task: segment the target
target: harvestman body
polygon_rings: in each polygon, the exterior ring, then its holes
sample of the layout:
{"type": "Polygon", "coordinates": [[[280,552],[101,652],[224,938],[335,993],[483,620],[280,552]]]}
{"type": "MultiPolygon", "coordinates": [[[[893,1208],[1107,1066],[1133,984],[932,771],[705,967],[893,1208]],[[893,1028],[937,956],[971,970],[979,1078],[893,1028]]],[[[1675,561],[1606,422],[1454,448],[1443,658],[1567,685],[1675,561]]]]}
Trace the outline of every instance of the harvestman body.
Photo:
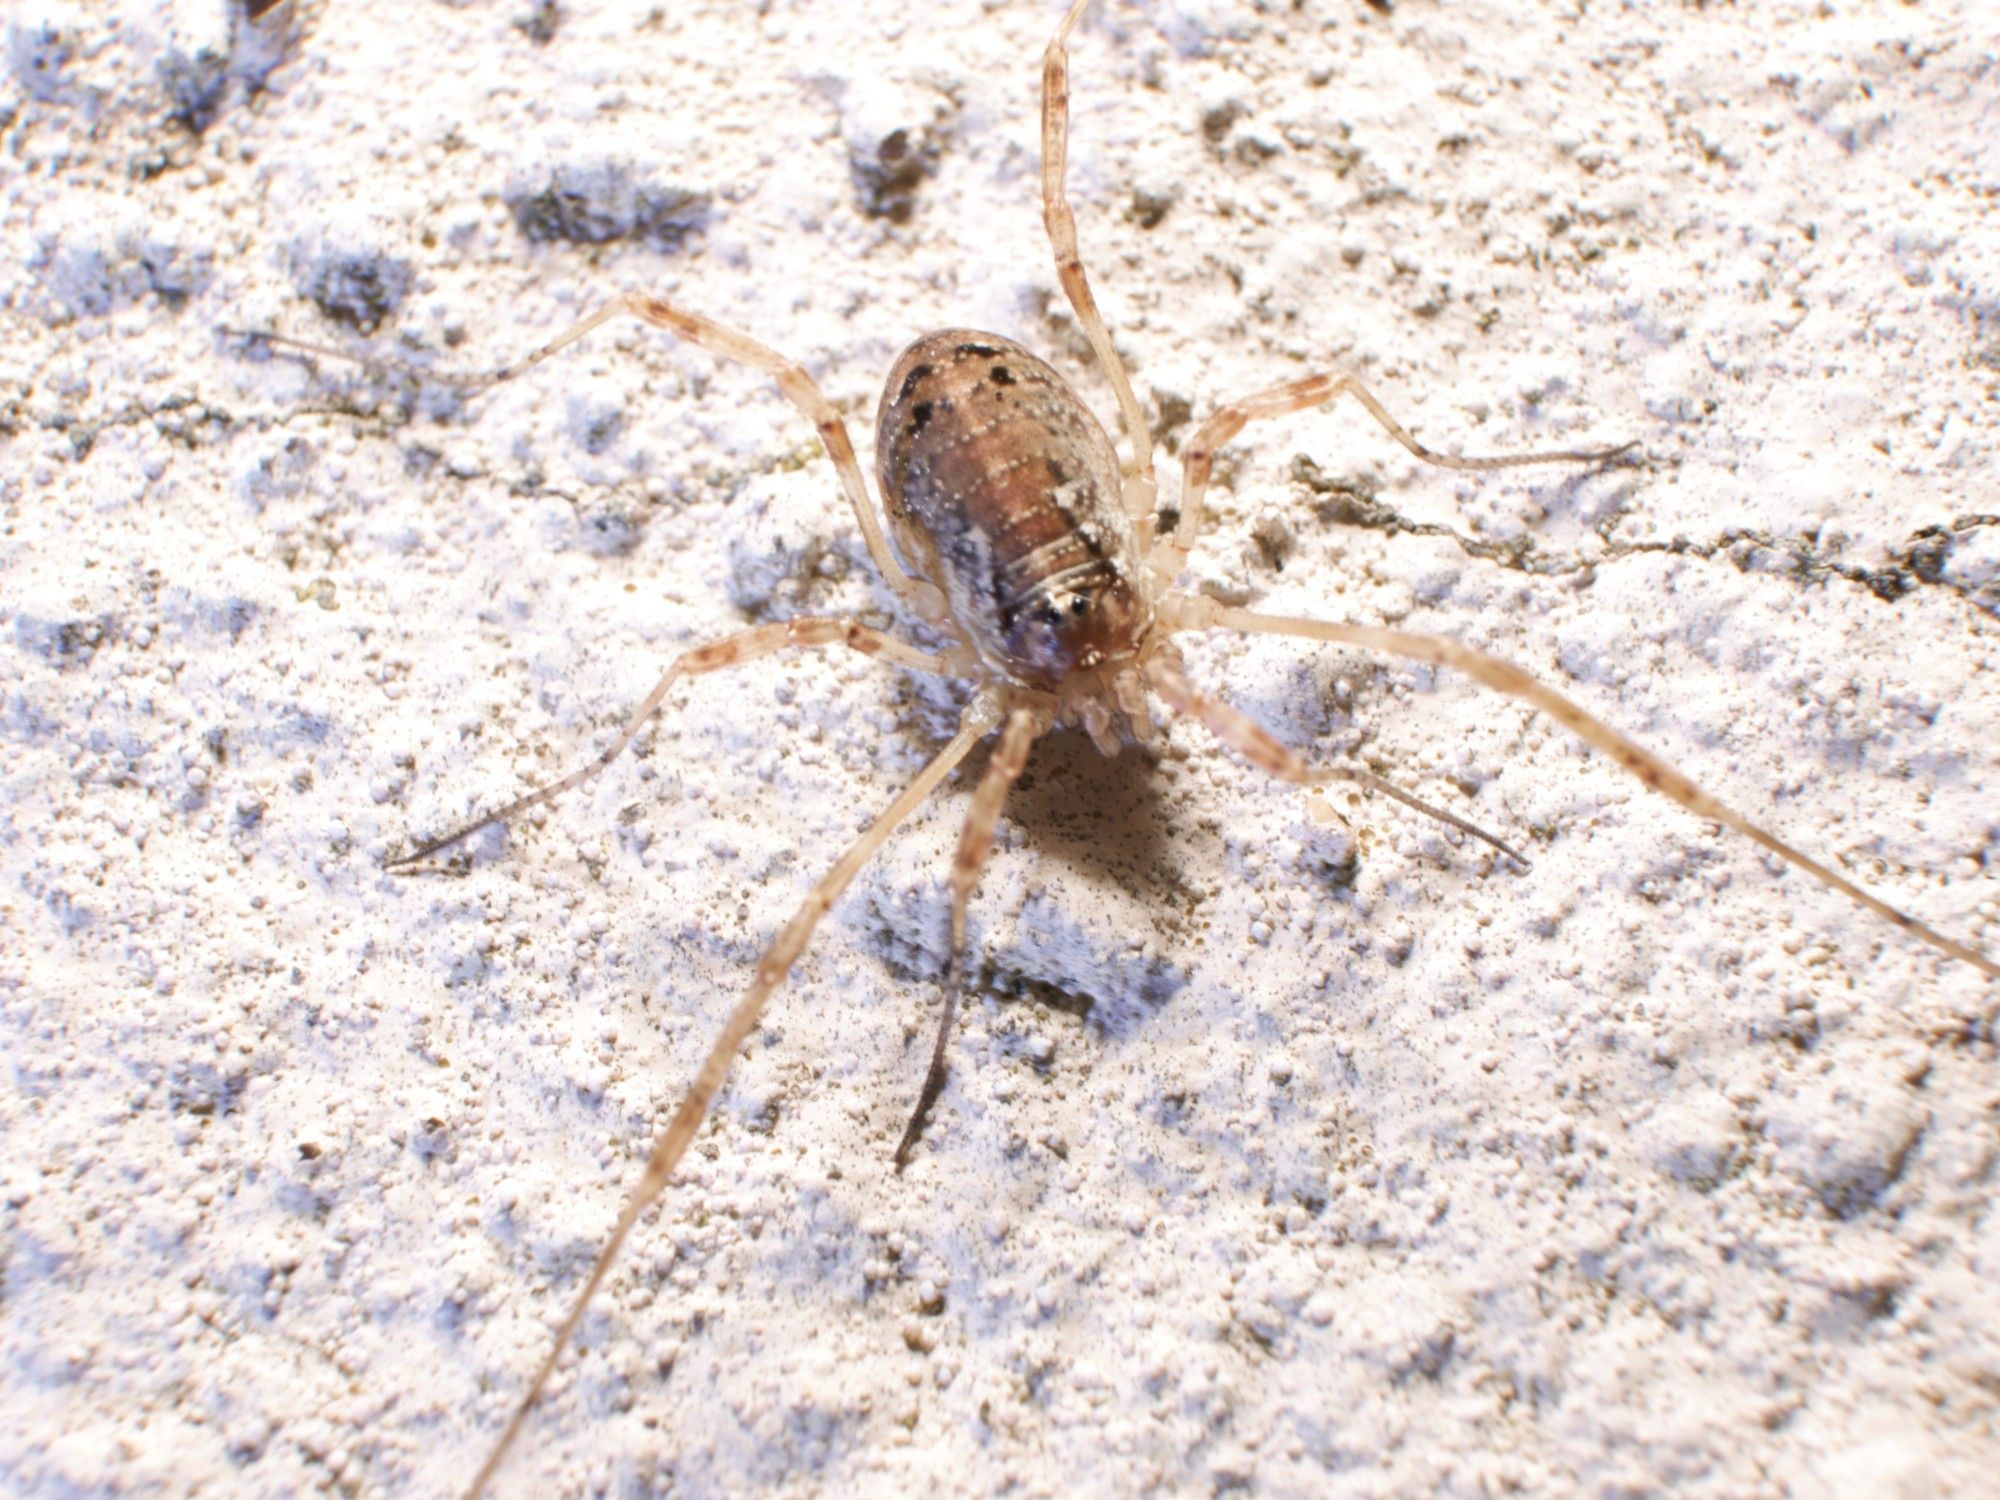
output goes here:
{"type": "Polygon", "coordinates": [[[1055,370],[1016,343],[992,334],[953,329],[923,336],[899,358],[883,391],[876,442],[883,507],[906,571],[877,518],[842,419],[801,367],[742,334],[656,297],[621,296],[494,380],[505,379],[563,349],[606,321],[629,313],[724,358],[764,371],[817,427],[877,568],[910,609],[955,643],[928,653],[851,618],[804,618],[759,626],[682,653],[601,755],[573,773],[392,861],[407,866],[482,828],[550,800],[610,765],[682,677],[739,665],[790,647],[840,644],[915,671],[971,677],[978,686],[955,735],[822,878],[772,943],[671,1118],[538,1371],[470,1486],[476,1496],[499,1467],[637,1219],[663,1192],[717,1095],[730,1065],[827,910],[898,824],[935,790],[978,742],[998,729],[999,742],[975,788],[951,870],[951,958],[935,1051],[895,1160],[904,1166],[945,1077],[968,903],[992,842],[1003,802],[1036,738],[1056,726],[1079,725],[1107,755],[1154,735],[1153,700],[1202,723],[1220,740],[1272,774],[1300,785],[1345,780],[1382,793],[1518,857],[1496,838],[1353,767],[1312,768],[1238,710],[1197,690],[1183,674],[1173,635],[1215,627],[1346,644],[1454,669],[1541,710],[1654,789],[1705,819],[1725,824],[1942,952],[1999,978],[2000,965],[1894,908],[1725,807],[1672,767],[1512,665],[1445,638],[1245,611],[1173,587],[1199,537],[1203,498],[1215,452],[1251,422],[1354,397],[1406,449],[1426,462],[1471,471],[1547,462],[1602,463],[1626,448],[1469,459],[1426,450],[1353,377],[1333,372],[1293,381],[1221,408],[1185,447],[1178,521],[1158,536],[1148,428],[1088,286],[1065,193],[1068,37],[1090,0],[1075,0],[1044,55],[1042,120],[1044,212],[1061,284],[1115,391],[1133,456],[1121,466],[1112,438],[1055,370]]]}

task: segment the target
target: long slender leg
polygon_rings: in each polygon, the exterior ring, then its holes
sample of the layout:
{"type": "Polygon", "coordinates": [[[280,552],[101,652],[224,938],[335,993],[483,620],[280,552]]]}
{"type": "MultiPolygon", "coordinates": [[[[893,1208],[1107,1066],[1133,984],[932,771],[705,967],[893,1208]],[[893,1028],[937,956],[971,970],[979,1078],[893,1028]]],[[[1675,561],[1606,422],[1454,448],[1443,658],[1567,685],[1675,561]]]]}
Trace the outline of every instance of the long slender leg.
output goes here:
{"type": "Polygon", "coordinates": [[[1405,792],[1378,776],[1353,768],[1309,768],[1300,757],[1252,719],[1229,704],[1201,693],[1171,664],[1157,656],[1146,663],[1146,677],[1173,708],[1201,721],[1216,737],[1274,776],[1299,785],[1321,785],[1339,781],[1351,782],[1377,792],[1487,844],[1527,869],[1529,862],[1508,844],[1456,815],[1405,792]]]}
{"type": "Polygon", "coordinates": [[[640,1181],[633,1190],[528,1389],[470,1485],[468,1497],[479,1496],[504,1459],[637,1219],[662,1193],[709,1110],[739,1050],[757,1023],[769,998],[788,975],[822,917],[898,824],[929,796],[971,749],[999,721],[996,709],[982,696],[967,707],[957,734],[857,840],[809,894],[760,960],[752,986],[729,1016],[670,1121],[655,1142],[640,1181]]]}
{"type": "Polygon", "coordinates": [[[833,463],[879,574],[923,618],[940,621],[946,614],[943,598],[935,586],[917,579],[905,571],[888,546],[842,418],[803,367],[753,339],[700,314],[678,308],[661,298],[638,293],[625,293],[499,375],[506,379],[566,348],[603,323],[622,314],[632,314],[722,358],[745,364],[774,378],[782,393],[813,423],[833,463]]]}
{"type": "Polygon", "coordinates": [[[1042,125],[1044,217],[1061,284],[1115,392],[1126,433],[1133,450],[1131,473],[1141,482],[1132,493],[1145,514],[1152,512],[1153,468],[1149,431],[1125,370],[1096,305],[1080,258],[1075,219],[1065,194],[1068,126],[1068,56],[1065,43],[1091,0],[1075,0],[1044,53],[1042,125]]]}
{"type": "MultiPolygon", "coordinates": [[[[709,352],[720,359],[740,363],[773,377],[783,395],[813,423],[836,469],[871,556],[882,578],[925,620],[945,618],[944,600],[935,586],[906,573],[889,548],[843,420],[803,367],[759,342],[708,317],[677,307],[661,297],[625,292],[520,359],[488,373],[450,382],[472,394],[508,380],[566,349],[603,324],[622,315],[635,316],[709,352]]],[[[250,334],[269,342],[343,358],[337,351],[274,335],[250,334]]],[[[386,368],[384,361],[362,358],[361,363],[386,368]]]]}
{"type": "Polygon", "coordinates": [[[1733,828],[1765,849],[1938,950],[1995,978],[2000,978],[2000,963],[1912,918],[1825,865],[1785,843],[1726,806],[1666,762],[1514,665],[1450,639],[1373,627],[1263,614],[1221,606],[1208,598],[1175,593],[1160,601],[1161,622],[1170,630],[1225,628],[1350,645],[1462,671],[1477,681],[1539,709],[1652,788],[1701,817],[1733,828]]]}
{"type": "Polygon", "coordinates": [[[1439,453],[1420,444],[1380,403],[1355,376],[1334,371],[1291,381],[1222,407],[1203,424],[1183,452],[1184,483],[1178,524],[1155,555],[1170,576],[1176,575],[1185,564],[1200,534],[1202,505],[1216,452],[1250,423],[1329,403],[1343,394],[1352,396],[1407,450],[1424,462],[1456,470],[1481,471],[1548,463],[1593,464],[1607,462],[1637,447],[1635,442],[1604,449],[1551,451],[1498,457],[1466,457],[1439,453]]]}
{"type": "Polygon", "coordinates": [[[898,1173],[906,1166],[928,1114],[942,1090],[948,1074],[947,1051],[961,986],[961,966],[967,905],[990,851],[1005,795],[1021,774],[1032,744],[1046,726],[1042,717],[1032,710],[1016,708],[1009,715],[1002,736],[975,791],[949,876],[952,895],[949,954],[940,1023],[926,1078],[893,1160],[898,1173]]]}
{"type": "Polygon", "coordinates": [[[493,823],[509,820],[596,776],[624,751],[679,678],[730,668],[786,648],[838,643],[867,655],[881,657],[912,670],[945,675],[965,668],[957,652],[937,654],[922,652],[881,631],[847,618],[803,618],[756,627],[681,653],[609,745],[591,761],[556,782],[530,792],[443,835],[421,842],[412,850],[387,861],[390,868],[408,865],[459,841],[493,823]]]}

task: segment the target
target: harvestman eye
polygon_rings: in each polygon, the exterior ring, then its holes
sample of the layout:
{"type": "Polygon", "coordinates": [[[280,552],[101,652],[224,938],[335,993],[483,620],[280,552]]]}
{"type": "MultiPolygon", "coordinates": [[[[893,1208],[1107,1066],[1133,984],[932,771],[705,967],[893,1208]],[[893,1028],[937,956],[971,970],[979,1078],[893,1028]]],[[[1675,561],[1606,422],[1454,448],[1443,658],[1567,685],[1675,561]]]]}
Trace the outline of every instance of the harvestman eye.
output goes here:
{"type": "Polygon", "coordinates": [[[1697,818],[1725,825],[1925,944],[1994,978],[2000,965],[1889,904],[1716,800],[1692,779],[1516,666],[1445,637],[1231,608],[1177,584],[1200,540],[1205,492],[1217,452],[1250,425],[1349,399],[1423,463],[1469,472],[1538,464],[1608,465],[1637,450],[1634,444],[1474,458],[1426,448],[1352,374],[1330,369],[1244,396],[1207,417],[1184,448],[1178,519],[1164,531],[1158,514],[1126,502],[1156,493],[1145,417],[1092,295],[1065,189],[1069,38],[1090,0],[1075,0],[1044,53],[1042,80],[1043,215],[1063,290],[1115,393],[1128,457],[1057,371],[1018,343],[996,334],[953,328],[921,336],[888,374],[876,424],[878,510],[842,418],[802,367],[744,333],[654,295],[622,294],[485,384],[513,377],[618,317],[633,316],[715,356],[766,373],[821,437],[875,566],[906,609],[949,642],[930,651],[850,617],[804,618],[757,626],[682,652],[601,752],[571,773],[448,832],[421,840],[391,864],[406,869],[491,824],[513,819],[594,777],[614,763],[682,679],[738,668],[788,649],[836,645],[907,671],[966,678],[975,688],[954,735],[818,881],[771,943],[668,1122],[536,1372],[469,1486],[478,1495],[499,1469],[637,1221],[670,1185],[738,1053],[824,916],[866,862],[984,738],[999,739],[971,794],[950,872],[950,947],[935,1043],[894,1160],[899,1170],[911,1161],[928,1113],[947,1080],[950,1039],[963,976],[966,915],[1006,798],[1037,738],[1058,727],[1081,727],[1106,755],[1153,738],[1159,709],[1197,721],[1228,748],[1282,781],[1311,788],[1341,781],[1384,796],[1527,863],[1502,839],[1353,765],[1312,766],[1241,711],[1191,682],[1174,640],[1185,633],[1224,630],[1349,646],[1454,670],[1541,712],[1697,818]],[[1024,642],[1004,622],[1026,616],[1046,628],[1024,642]]]}

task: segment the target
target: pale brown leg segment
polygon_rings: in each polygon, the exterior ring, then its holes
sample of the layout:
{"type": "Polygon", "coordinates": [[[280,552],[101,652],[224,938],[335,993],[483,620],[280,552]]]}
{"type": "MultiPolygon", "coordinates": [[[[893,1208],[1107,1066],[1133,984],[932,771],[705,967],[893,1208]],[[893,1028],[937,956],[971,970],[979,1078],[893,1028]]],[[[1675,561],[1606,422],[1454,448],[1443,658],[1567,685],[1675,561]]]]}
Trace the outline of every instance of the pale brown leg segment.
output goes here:
{"type": "Polygon", "coordinates": [[[723,359],[739,362],[773,377],[784,395],[814,424],[839,477],[878,572],[907,603],[927,620],[944,618],[943,598],[934,586],[912,577],[902,568],[888,546],[842,418],[802,367],[753,339],[700,314],[680,309],[660,297],[626,292],[499,375],[507,379],[569,346],[603,323],[622,314],[631,314],[723,359]]]}
{"type": "Polygon", "coordinates": [[[1482,684],[1539,709],[1644,783],[1702,818],[1728,826],[1775,855],[1943,953],[1994,978],[2000,978],[2000,963],[1912,918],[1820,862],[1791,847],[1718,801],[1679,771],[1516,666],[1450,639],[1378,628],[1264,614],[1225,607],[1205,597],[1173,594],[1160,602],[1161,623],[1170,630],[1225,628],[1349,645],[1461,671],[1482,684]]]}
{"type": "Polygon", "coordinates": [[[1045,51],[1043,75],[1042,125],[1044,221],[1054,253],[1060,282],[1116,395],[1126,433],[1133,449],[1132,472],[1144,482],[1149,511],[1153,472],[1150,433],[1126,372],[1097,307],[1081,261],[1075,219],[1065,194],[1068,127],[1068,68],[1067,39],[1091,1],[1075,0],[1045,51]]]}
{"type": "Polygon", "coordinates": [[[606,749],[588,763],[558,781],[528,793],[487,814],[387,861],[389,869],[412,864],[494,823],[509,820],[596,776],[624,751],[678,680],[739,665],[787,648],[839,643],[868,656],[878,656],[908,669],[942,675],[962,671],[966,665],[955,653],[933,654],[918,650],[889,635],[848,618],[801,618],[756,627],[681,653],[606,749]]]}
{"type": "Polygon", "coordinates": [[[1202,722],[1214,735],[1256,765],[1280,779],[1300,785],[1323,785],[1343,780],[1372,790],[1491,846],[1526,870],[1528,861],[1506,843],[1456,815],[1405,792],[1370,772],[1344,767],[1314,769],[1252,719],[1229,704],[1199,692],[1176,667],[1157,656],[1146,663],[1145,671],[1149,682],[1174,709],[1202,722]]]}
{"type": "MultiPolygon", "coordinates": [[[[783,395],[814,424],[838,475],[876,568],[884,580],[926,620],[941,620],[946,615],[942,596],[935,587],[906,573],[890,550],[842,419],[803,367],[753,339],[703,315],[682,309],[660,297],[628,292],[617,297],[521,359],[485,375],[448,381],[472,393],[511,379],[569,347],[606,322],[628,314],[667,331],[725,361],[734,361],[773,377],[783,395]]],[[[357,357],[277,335],[247,334],[268,342],[341,358],[357,357]]],[[[394,368],[385,361],[360,356],[356,362],[375,367],[394,368]]]]}
{"type": "Polygon", "coordinates": [[[670,1121],[655,1142],[643,1174],[623,1208],[612,1233],[573,1302],[529,1388],[470,1485],[467,1496],[478,1497],[501,1464],[638,1218],[658,1199],[707,1114],[739,1050],[757,1024],[768,999],[787,976],[823,915],[898,824],[926,799],[998,720],[998,711],[982,696],[967,707],[956,736],[868,828],[810,893],[759,962],[751,989],[732,1011],[670,1121]]]}
{"type": "Polygon", "coordinates": [[[947,1052],[961,986],[961,968],[967,905],[988,857],[1006,793],[1022,773],[1032,742],[1047,727],[1042,717],[1029,709],[1016,709],[1010,712],[1005,728],[972,799],[950,875],[951,896],[950,945],[940,1023],[929,1067],[918,1100],[893,1158],[899,1174],[907,1164],[929,1112],[943,1088],[948,1075],[947,1052]]]}
{"type": "Polygon", "coordinates": [[[1326,373],[1289,382],[1222,407],[1199,428],[1183,453],[1183,490],[1178,524],[1155,555],[1170,576],[1179,574],[1200,534],[1202,505],[1216,452],[1250,423],[1326,404],[1344,394],[1353,396],[1408,452],[1427,463],[1458,470],[1481,471],[1549,463],[1604,464],[1638,446],[1633,442],[1606,449],[1553,451],[1498,457],[1465,457],[1439,453],[1420,444],[1355,377],[1341,373],[1326,373]]]}

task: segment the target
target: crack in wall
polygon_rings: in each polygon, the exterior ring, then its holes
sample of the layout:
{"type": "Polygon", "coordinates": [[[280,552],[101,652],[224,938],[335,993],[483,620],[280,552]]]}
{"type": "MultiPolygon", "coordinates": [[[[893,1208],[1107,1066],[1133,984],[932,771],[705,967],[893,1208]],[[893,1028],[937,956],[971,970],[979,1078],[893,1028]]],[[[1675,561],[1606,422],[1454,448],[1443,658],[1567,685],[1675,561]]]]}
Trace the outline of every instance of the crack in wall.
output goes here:
{"type": "MultiPolygon", "coordinates": [[[[2000,618],[2000,575],[1974,584],[1945,577],[1945,567],[1960,538],[2000,525],[2000,514],[1973,512],[1916,528],[1900,546],[1889,548],[1890,563],[1874,568],[1838,559],[1806,537],[1778,537],[1757,528],[1729,527],[1710,538],[1624,539],[1614,534],[1625,515],[1611,513],[1592,528],[1604,550],[1600,556],[1549,548],[1531,534],[1496,539],[1470,535],[1442,523],[1413,520],[1378,499],[1371,485],[1329,474],[1307,455],[1294,455],[1289,476],[1317,497],[1316,513],[1320,521],[1388,534],[1446,538],[1466,554],[1530,576],[1591,578],[1599,565],[1639,555],[1658,554],[1727,560],[1743,573],[1764,573],[1813,584],[1837,578],[1892,603],[1925,585],[1946,590],[1987,614],[2000,618]]],[[[133,405],[91,420],[57,412],[35,424],[68,437],[74,461],[85,461],[104,431],[151,421],[162,437],[193,448],[253,421],[189,393],[133,405]]],[[[286,427],[303,416],[340,416],[387,437],[406,425],[414,413],[402,406],[385,418],[378,407],[364,410],[349,398],[295,406],[270,426],[286,427]]],[[[630,539],[609,546],[614,551],[629,550],[630,539]]],[[[530,480],[530,493],[542,487],[530,480]]]]}
{"type": "Polygon", "coordinates": [[[276,414],[261,411],[248,414],[213,403],[196,392],[178,392],[150,401],[132,402],[114,410],[87,417],[61,410],[41,416],[27,413],[24,402],[0,403],[0,436],[10,436],[28,427],[62,436],[69,444],[71,462],[87,461],[104,433],[150,423],[156,433],[176,445],[190,450],[213,445],[237,432],[287,430],[307,417],[347,418],[359,432],[382,438],[393,438],[411,423],[410,409],[393,405],[388,412],[346,395],[295,404],[276,414]]]}
{"type": "Polygon", "coordinates": [[[1551,549],[1530,534],[1498,539],[1472,536],[1440,523],[1414,521],[1381,502],[1368,486],[1329,475],[1309,457],[1300,454],[1293,459],[1290,476],[1317,496],[1316,513],[1322,521],[1392,534],[1446,538],[1468,555],[1537,577],[1591,576],[1602,563],[1648,553],[1726,559],[1744,573],[1767,573],[1816,584],[1834,577],[1862,588],[1890,603],[1925,585],[1951,591],[1985,613],[2000,616],[2000,577],[1973,585],[1945,577],[1945,564],[1960,538],[1982,529],[2000,526],[2000,514],[1970,513],[1915,529],[1901,546],[1890,549],[1891,564],[1876,569],[1837,559],[1805,537],[1780,538],[1754,528],[1729,528],[1701,542],[1682,535],[1658,540],[1623,539],[1613,535],[1624,515],[1614,512],[1592,528],[1605,550],[1599,557],[1551,549]]]}

